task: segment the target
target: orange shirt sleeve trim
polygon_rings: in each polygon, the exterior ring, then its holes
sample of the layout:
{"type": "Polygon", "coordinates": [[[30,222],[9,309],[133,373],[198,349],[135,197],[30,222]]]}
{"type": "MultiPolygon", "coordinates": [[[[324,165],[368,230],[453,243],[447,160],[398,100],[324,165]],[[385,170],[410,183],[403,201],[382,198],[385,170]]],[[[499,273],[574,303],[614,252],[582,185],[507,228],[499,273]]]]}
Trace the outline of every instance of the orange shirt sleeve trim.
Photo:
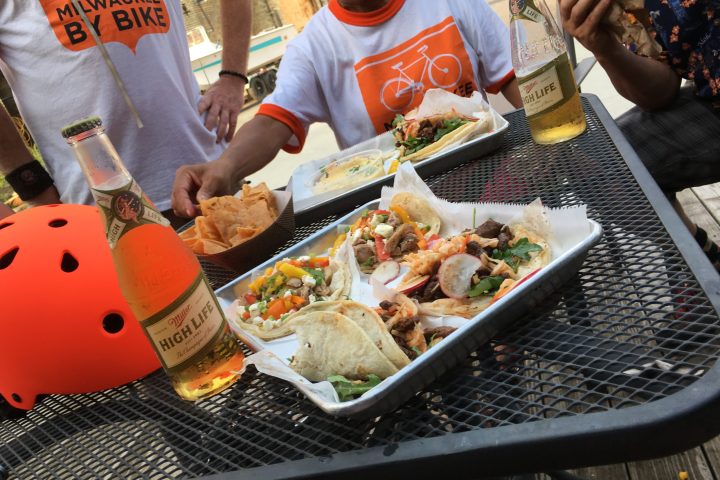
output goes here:
{"type": "Polygon", "coordinates": [[[494,84],[487,87],[485,91],[492,94],[497,94],[510,82],[515,78],[515,74],[514,70],[510,70],[503,78],[494,84]]]}
{"type": "Polygon", "coordinates": [[[391,18],[401,9],[406,0],[388,0],[387,4],[379,9],[369,12],[356,12],[348,10],[341,6],[337,0],[330,0],[328,4],[329,9],[337,19],[344,23],[356,26],[370,27],[383,23],[391,18]]]}
{"type": "Polygon", "coordinates": [[[298,145],[286,144],[282,149],[289,153],[299,153],[303,148],[306,138],[306,132],[304,127],[295,115],[289,111],[275,104],[263,103],[259,108],[256,115],[264,115],[274,119],[286,125],[292,132],[298,141],[298,145]]]}

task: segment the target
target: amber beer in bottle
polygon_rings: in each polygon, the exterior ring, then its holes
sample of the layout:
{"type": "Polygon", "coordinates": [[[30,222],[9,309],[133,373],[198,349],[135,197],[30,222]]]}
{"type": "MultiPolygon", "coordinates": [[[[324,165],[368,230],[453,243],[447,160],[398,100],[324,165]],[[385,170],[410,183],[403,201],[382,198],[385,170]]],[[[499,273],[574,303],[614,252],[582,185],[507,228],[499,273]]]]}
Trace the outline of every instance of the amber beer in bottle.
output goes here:
{"type": "Polygon", "coordinates": [[[106,225],[106,232],[122,292],[153,346],[177,393],[184,399],[193,401],[208,397],[228,387],[236,380],[243,365],[244,357],[239,344],[227,325],[217,300],[205,277],[198,261],[148,199],[126,169],[104,130],[100,118],[90,117],[63,128],[62,133],[75,152],[106,225]]]}
{"type": "Polygon", "coordinates": [[[549,144],[561,142],[576,137],[586,130],[586,122],[564,40],[557,25],[544,0],[510,0],[510,10],[511,18],[510,27],[512,60],[532,137],[538,144],[549,144]]]}

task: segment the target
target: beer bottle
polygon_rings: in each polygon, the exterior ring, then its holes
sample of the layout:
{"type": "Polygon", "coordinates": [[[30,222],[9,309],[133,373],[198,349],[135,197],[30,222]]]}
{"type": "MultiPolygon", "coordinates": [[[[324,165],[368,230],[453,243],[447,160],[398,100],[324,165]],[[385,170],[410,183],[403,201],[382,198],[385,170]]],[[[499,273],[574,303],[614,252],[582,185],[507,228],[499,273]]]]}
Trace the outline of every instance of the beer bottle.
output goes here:
{"type": "Polygon", "coordinates": [[[197,259],[176,234],[127,171],[105,132],[99,117],[90,117],[62,128],[62,133],[78,159],[106,225],[106,232],[122,292],[154,348],[177,393],[184,399],[193,401],[208,397],[230,386],[238,377],[237,371],[241,370],[244,358],[241,348],[227,324],[222,311],[197,259]]]}
{"type": "Polygon", "coordinates": [[[569,61],[566,45],[558,27],[544,0],[510,0],[510,28],[512,60],[532,137],[538,144],[549,144],[561,142],[575,137],[584,132],[586,128],[586,122],[580,101],[572,67],[569,61]]]}

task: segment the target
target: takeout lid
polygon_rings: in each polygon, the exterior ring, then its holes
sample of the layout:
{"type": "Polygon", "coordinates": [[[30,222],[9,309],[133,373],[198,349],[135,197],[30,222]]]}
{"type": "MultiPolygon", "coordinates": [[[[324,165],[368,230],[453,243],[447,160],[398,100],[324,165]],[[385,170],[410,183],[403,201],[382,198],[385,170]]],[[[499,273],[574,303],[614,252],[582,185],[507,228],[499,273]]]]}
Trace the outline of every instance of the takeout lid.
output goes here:
{"type": "Polygon", "coordinates": [[[196,254],[199,258],[239,273],[243,273],[264,261],[272,255],[289,240],[293,237],[295,229],[295,219],[291,192],[274,190],[273,192],[279,214],[276,220],[266,229],[243,243],[227,249],[219,253],[204,255],[196,254]]]}

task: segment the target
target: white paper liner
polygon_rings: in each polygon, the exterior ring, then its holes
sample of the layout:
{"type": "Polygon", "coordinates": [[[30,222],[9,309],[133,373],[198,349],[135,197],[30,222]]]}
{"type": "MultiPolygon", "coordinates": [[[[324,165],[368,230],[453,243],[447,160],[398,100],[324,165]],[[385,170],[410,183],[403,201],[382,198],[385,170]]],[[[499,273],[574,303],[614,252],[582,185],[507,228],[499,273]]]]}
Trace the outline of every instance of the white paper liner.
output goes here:
{"type": "MultiPolygon", "coordinates": [[[[543,235],[550,245],[553,260],[589,236],[591,228],[587,218],[585,205],[559,209],[547,209],[538,200],[528,205],[491,203],[453,203],[437,198],[417,174],[411,164],[403,164],[396,175],[394,187],[383,187],[379,209],[387,208],[394,194],[400,192],[410,192],[422,197],[440,214],[442,221],[440,236],[445,237],[457,234],[473,225],[479,225],[489,218],[502,223],[520,223],[531,226],[534,230],[543,235]]],[[[254,364],[259,371],[290,382],[307,395],[315,394],[325,402],[340,402],[330,382],[311,383],[296,373],[287,364],[297,348],[296,336],[291,335],[281,339],[266,342],[253,338],[254,348],[263,348],[260,352],[247,357],[247,364],[254,364]]],[[[360,272],[351,245],[351,240],[349,236],[336,253],[337,260],[348,263],[352,279],[350,298],[374,308],[383,300],[392,300],[395,294],[391,287],[399,282],[408,269],[403,266],[399,277],[386,285],[370,280],[369,275],[360,272]]],[[[426,327],[448,326],[459,327],[477,319],[470,320],[455,316],[423,317],[422,324],[426,327]]],[[[228,318],[236,318],[236,313],[231,311],[228,318]]],[[[381,382],[374,390],[384,386],[381,382]]],[[[432,348],[442,348],[442,343],[432,348]]],[[[239,328],[230,320],[234,329],[239,328]]]]}

